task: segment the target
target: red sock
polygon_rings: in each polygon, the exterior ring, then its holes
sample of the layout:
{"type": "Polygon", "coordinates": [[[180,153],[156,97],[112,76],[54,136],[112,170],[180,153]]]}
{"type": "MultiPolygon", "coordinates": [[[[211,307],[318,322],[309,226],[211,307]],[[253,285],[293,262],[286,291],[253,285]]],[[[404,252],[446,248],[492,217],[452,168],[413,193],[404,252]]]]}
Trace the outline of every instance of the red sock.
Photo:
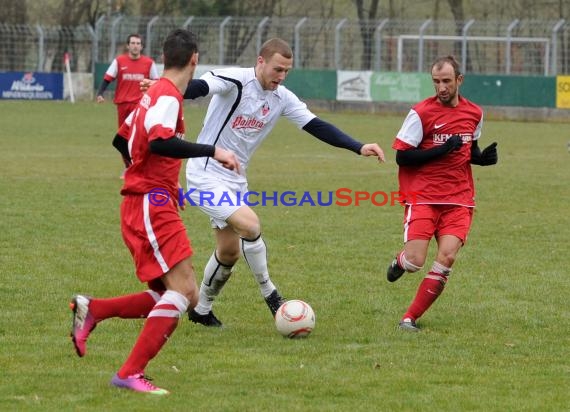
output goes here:
{"type": "Polygon", "coordinates": [[[416,320],[421,317],[439,296],[443,292],[447,278],[440,274],[430,271],[426,277],[423,280],[419,286],[415,297],[402,319],[409,318],[416,320]]]}
{"type": "Polygon", "coordinates": [[[149,361],[155,357],[170,336],[176,328],[178,323],[178,318],[160,317],[151,317],[146,320],[143,329],[136,342],[127,360],[118,372],[119,377],[123,379],[138,373],[143,373],[145,368],[149,361]]]}
{"type": "Polygon", "coordinates": [[[156,304],[157,300],[161,297],[156,292],[146,291],[146,292],[105,299],[91,299],[89,305],[89,310],[96,320],[98,322],[105,319],[113,317],[117,317],[129,319],[138,318],[145,318],[156,304]]]}
{"type": "Polygon", "coordinates": [[[167,291],[149,314],[142,331],[137,340],[128,358],[118,372],[119,377],[123,379],[135,374],[143,373],[145,368],[149,361],[155,357],[167,341],[178,325],[179,316],[186,311],[189,303],[185,297],[177,292],[167,291]]]}

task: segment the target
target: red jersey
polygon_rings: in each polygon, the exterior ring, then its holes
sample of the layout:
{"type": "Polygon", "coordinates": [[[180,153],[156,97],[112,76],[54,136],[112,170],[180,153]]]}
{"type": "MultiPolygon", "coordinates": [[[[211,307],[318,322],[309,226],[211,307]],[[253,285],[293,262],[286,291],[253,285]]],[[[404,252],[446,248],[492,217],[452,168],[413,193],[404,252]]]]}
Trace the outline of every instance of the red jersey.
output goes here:
{"type": "Polygon", "coordinates": [[[424,150],[444,144],[452,135],[457,134],[462,137],[463,143],[461,148],[420,166],[399,166],[399,190],[404,195],[406,203],[429,204],[452,204],[473,207],[475,193],[470,162],[472,141],[480,137],[483,120],[482,108],[460,96],[457,107],[449,107],[442,105],[439,99],[435,96],[425,99],[411,108],[391,148],[404,151],[416,148],[424,150]]]}
{"type": "Polygon", "coordinates": [[[158,155],[150,152],[149,147],[151,141],[159,139],[167,139],[173,136],[184,138],[185,127],[183,117],[183,96],[172,82],[166,78],[162,78],[151,86],[143,96],[137,107],[120,129],[123,136],[128,136],[128,145],[132,163],[125,172],[124,185],[121,191],[121,195],[136,194],[145,194],[158,189],[167,190],[172,200],[178,199],[178,188],[179,176],[182,160],[158,155]]]}
{"type": "Polygon", "coordinates": [[[116,79],[116,87],[114,101],[115,104],[134,102],[138,102],[142,96],[139,84],[144,78],[158,79],[158,70],[155,63],[150,57],[142,55],[137,59],[131,59],[128,54],[123,54],[114,59],[104,75],[104,80],[111,82],[116,79]]]}

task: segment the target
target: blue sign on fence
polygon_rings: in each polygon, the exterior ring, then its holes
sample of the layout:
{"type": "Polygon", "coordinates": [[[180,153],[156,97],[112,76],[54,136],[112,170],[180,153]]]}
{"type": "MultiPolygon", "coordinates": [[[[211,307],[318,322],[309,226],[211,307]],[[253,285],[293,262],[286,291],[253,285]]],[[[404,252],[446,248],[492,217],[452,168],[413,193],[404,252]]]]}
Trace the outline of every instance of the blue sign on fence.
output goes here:
{"type": "Polygon", "coordinates": [[[46,100],[63,100],[63,73],[19,72],[4,72],[0,74],[0,99],[23,99],[46,100]]]}

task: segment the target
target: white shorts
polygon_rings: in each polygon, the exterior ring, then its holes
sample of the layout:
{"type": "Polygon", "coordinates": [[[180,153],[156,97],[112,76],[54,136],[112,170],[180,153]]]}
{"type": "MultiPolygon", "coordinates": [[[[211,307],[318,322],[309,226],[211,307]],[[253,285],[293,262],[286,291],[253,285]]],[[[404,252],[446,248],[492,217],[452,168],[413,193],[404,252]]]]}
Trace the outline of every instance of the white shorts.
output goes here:
{"type": "Polygon", "coordinates": [[[229,224],[225,221],[241,207],[247,204],[247,199],[244,199],[248,192],[248,187],[247,182],[234,182],[218,178],[214,176],[193,171],[186,175],[187,181],[187,191],[185,195],[186,204],[192,206],[196,206],[210,217],[212,228],[224,228],[229,224]]]}

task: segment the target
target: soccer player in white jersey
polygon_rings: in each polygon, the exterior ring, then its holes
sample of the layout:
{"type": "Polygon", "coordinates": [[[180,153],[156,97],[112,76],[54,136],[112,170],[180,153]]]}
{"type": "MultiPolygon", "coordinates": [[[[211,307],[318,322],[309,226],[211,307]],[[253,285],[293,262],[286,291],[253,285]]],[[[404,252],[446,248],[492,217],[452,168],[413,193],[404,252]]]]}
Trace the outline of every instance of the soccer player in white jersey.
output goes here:
{"type": "Polygon", "coordinates": [[[316,117],[296,95],[282,85],[293,63],[292,49],[285,41],[275,38],[263,43],[255,67],[245,68],[227,68],[211,71],[191,82],[184,96],[191,99],[203,96],[212,96],[202,129],[197,139],[198,143],[214,145],[235,152],[240,162],[241,175],[227,171],[214,159],[190,159],[187,164],[187,195],[209,216],[216,235],[216,247],[205,268],[199,294],[199,303],[189,313],[190,320],[204,325],[218,327],[222,325],[212,312],[213,301],[227,282],[240,255],[246,260],[273,315],[284,301],[269,275],[267,259],[267,248],[262,236],[260,221],[255,212],[239,198],[248,191],[246,171],[250,160],[255,151],[271,131],[280,117],[284,116],[310,134],[330,145],[350,150],[362,156],[376,156],[379,161],[384,161],[384,153],[376,143],[362,144],[330,124],[316,117]],[[230,199],[219,206],[200,201],[200,192],[214,193],[214,199],[230,199]]]}

